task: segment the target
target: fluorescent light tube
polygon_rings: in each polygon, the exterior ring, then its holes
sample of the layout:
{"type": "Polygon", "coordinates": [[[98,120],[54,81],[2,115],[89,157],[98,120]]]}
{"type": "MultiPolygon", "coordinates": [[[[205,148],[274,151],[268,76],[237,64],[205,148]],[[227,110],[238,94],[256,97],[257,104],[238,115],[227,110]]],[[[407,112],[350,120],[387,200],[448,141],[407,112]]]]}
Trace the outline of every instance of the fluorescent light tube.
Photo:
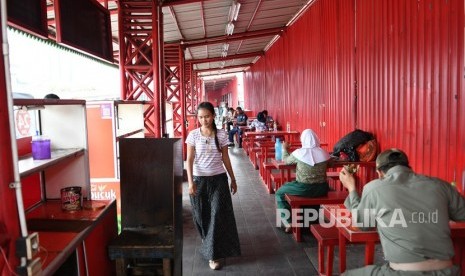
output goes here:
{"type": "Polygon", "coordinates": [[[226,29],[225,31],[227,35],[232,35],[234,31],[234,24],[232,22],[228,22],[227,26],[226,24],[226,29]]]}
{"type": "Polygon", "coordinates": [[[238,16],[241,5],[240,3],[236,2],[234,3],[236,4],[233,4],[235,7],[233,15],[233,20],[236,21],[237,21],[238,16]]]}

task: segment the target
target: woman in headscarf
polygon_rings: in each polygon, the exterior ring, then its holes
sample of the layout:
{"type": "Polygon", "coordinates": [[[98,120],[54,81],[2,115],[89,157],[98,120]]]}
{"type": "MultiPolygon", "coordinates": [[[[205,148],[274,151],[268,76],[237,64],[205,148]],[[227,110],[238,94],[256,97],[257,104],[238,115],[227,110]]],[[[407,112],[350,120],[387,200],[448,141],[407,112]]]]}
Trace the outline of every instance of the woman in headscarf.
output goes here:
{"type": "Polygon", "coordinates": [[[296,164],[296,180],[291,182],[286,183],[277,190],[275,195],[276,197],[278,211],[285,226],[285,232],[289,233],[292,230],[290,224],[292,220],[290,215],[291,211],[290,205],[285,200],[285,194],[313,197],[319,197],[327,195],[329,188],[327,181],[326,170],[330,156],[325,150],[320,147],[320,142],[318,137],[313,130],[307,129],[302,132],[301,137],[302,147],[293,151],[292,154],[288,154],[289,146],[288,142],[283,143],[283,159],[286,164],[296,164]]]}

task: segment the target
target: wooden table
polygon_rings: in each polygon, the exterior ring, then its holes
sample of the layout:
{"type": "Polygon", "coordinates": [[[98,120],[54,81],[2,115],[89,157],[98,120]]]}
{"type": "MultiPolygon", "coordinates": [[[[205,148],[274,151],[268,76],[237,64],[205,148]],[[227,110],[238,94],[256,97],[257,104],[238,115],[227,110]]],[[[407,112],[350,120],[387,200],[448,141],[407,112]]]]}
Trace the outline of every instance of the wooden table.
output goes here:
{"type": "Polygon", "coordinates": [[[244,133],[245,137],[249,137],[253,139],[254,137],[259,136],[269,136],[267,137],[274,136],[284,136],[286,141],[294,141],[294,138],[299,136],[301,132],[297,131],[284,131],[278,130],[276,131],[265,131],[261,132],[251,131],[244,133]]]}
{"type": "MultiPolygon", "coordinates": [[[[339,268],[340,274],[346,270],[346,245],[347,241],[352,242],[365,243],[365,265],[373,264],[374,260],[374,254],[375,244],[380,241],[378,233],[375,229],[368,231],[363,231],[356,227],[351,226],[351,219],[349,210],[347,210],[343,204],[325,205],[321,205],[322,210],[323,208],[325,219],[336,222],[336,226],[339,231],[339,268]],[[338,216],[338,214],[345,214],[342,216],[338,216]]],[[[465,254],[465,222],[450,222],[451,232],[451,236],[454,243],[454,247],[455,255],[453,261],[457,265],[464,271],[465,265],[465,260],[462,258],[465,254]]]]}
{"type": "MultiPolygon", "coordinates": [[[[354,176],[358,184],[357,186],[357,190],[360,194],[363,190],[363,186],[372,180],[378,177],[375,170],[376,164],[374,161],[364,162],[360,161],[356,162],[352,161],[334,161],[334,160],[328,164],[328,172],[334,171],[333,172],[337,171],[337,168],[341,168],[346,165],[352,164],[360,166],[360,171],[355,174],[354,176]]],[[[344,190],[341,183],[337,180],[335,190],[340,191],[344,190]]]]}
{"type": "Polygon", "coordinates": [[[249,131],[244,133],[244,136],[249,139],[249,143],[250,145],[254,145],[255,140],[257,136],[272,137],[280,136],[284,136],[285,141],[293,141],[298,140],[295,138],[300,136],[300,132],[296,131],[281,131],[277,130],[279,131],[265,131],[261,132],[253,131],[249,131]]]}
{"type": "Polygon", "coordinates": [[[283,161],[279,161],[272,157],[271,162],[275,167],[277,169],[280,171],[282,182],[283,184],[290,181],[291,179],[291,171],[295,169],[296,168],[296,164],[287,164],[283,161]]]}
{"type": "MultiPolygon", "coordinates": [[[[296,168],[296,164],[287,164],[283,161],[278,161],[272,157],[271,162],[275,167],[276,169],[280,170],[281,176],[284,181],[283,183],[290,181],[291,177],[291,171],[296,168]]],[[[360,165],[361,168],[375,168],[375,162],[362,162],[340,161],[333,161],[329,163],[328,168],[329,169],[341,167],[345,165],[351,164],[360,165]]],[[[357,182],[365,184],[372,180],[371,174],[367,171],[362,175],[361,180],[357,181],[357,182]]],[[[363,185],[356,185],[361,192],[363,185]]],[[[335,190],[342,191],[342,186],[335,190]]]]}

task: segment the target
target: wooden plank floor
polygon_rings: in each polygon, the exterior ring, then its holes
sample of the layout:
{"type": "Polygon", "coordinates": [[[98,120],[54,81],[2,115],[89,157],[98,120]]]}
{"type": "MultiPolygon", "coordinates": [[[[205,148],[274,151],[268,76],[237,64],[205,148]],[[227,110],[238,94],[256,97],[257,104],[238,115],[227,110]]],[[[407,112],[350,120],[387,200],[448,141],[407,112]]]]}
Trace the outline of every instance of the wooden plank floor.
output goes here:
{"type": "MultiPolygon", "coordinates": [[[[243,150],[236,147],[229,149],[230,157],[237,181],[238,187],[238,193],[232,197],[241,246],[242,257],[229,258],[225,260],[225,264],[221,270],[215,272],[209,268],[208,261],[203,259],[198,250],[201,240],[193,224],[189,197],[187,193],[187,181],[183,186],[183,235],[183,275],[272,275],[317,275],[317,242],[308,229],[303,230],[303,242],[298,243],[293,240],[292,235],[284,233],[281,229],[275,227],[275,196],[268,194],[262,181],[243,150]]],[[[359,245],[348,245],[347,268],[354,268],[363,266],[364,257],[363,248],[359,245]]],[[[376,247],[375,262],[383,263],[380,245],[376,247]]],[[[334,274],[338,275],[337,249],[335,255],[334,274]]]]}

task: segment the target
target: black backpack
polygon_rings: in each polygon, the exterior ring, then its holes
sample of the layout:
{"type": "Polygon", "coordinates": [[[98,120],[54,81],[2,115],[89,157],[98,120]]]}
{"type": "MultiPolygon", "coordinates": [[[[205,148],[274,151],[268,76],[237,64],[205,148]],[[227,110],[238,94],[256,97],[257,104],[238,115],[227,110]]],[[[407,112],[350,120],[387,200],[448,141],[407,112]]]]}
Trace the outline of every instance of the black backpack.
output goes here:
{"type": "Polygon", "coordinates": [[[341,152],[343,152],[348,155],[349,161],[359,161],[359,157],[356,150],[358,146],[363,144],[375,138],[374,137],[373,134],[359,129],[356,129],[343,137],[334,145],[332,156],[339,157],[341,152]]]}

